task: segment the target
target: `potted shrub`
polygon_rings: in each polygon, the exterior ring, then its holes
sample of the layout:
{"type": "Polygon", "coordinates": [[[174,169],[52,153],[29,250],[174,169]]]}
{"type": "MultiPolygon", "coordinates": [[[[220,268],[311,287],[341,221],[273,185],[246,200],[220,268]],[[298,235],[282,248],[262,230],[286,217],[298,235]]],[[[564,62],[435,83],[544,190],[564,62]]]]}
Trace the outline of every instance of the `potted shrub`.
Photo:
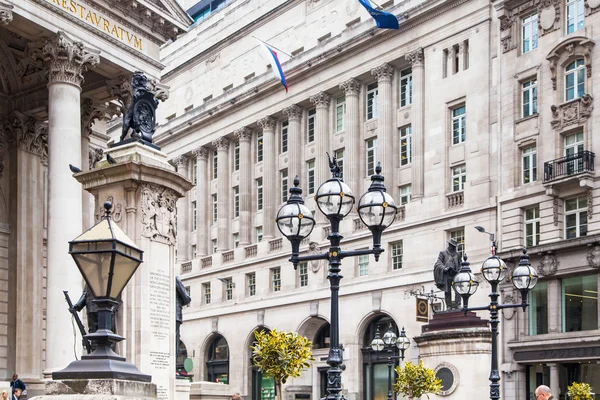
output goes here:
{"type": "Polygon", "coordinates": [[[406,397],[410,400],[414,400],[421,399],[424,394],[429,400],[429,394],[438,394],[441,389],[441,380],[436,377],[435,371],[424,366],[421,359],[418,365],[413,365],[412,362],[406,362],[403,369],[401,366],[396,367],[397,378],[394,387],[395,392],[406,397]]]}

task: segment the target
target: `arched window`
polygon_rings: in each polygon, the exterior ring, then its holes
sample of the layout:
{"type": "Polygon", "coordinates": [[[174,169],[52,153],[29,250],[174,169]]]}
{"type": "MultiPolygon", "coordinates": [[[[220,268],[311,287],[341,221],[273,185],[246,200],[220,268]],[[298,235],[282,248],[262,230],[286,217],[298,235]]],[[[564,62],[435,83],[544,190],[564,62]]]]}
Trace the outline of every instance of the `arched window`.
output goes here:
{"type": "Polygon", "coordinates": [[[225,384],[229,384],[229,351],[227,342],[223,336],[217,335],[212,341],[209,347],[207,357],[207,380],[211,382],[220,382],[225,384]]]}
{"type": "MultiPolygon", "coordinates": [[[[254,364],[253,359],[254,355],[250,346],[249,351],[251,373],[251,393],[252,395],[251,400],[275,400],[275,387],[273,378],[264,377],[262,374],[254,364]]],[[[262,328],[258,328],[257,331],[270,331],[264,327],[262,328]]],[[[256,340],[253,340],[251,347],[256,344],[256,340]]]]}
{"type": "MultiPolygon", "coordinates": [[[[386,315],[379,315],[372,320],[365,332],[362,345],[363,365],[363,380],[364,400],[387,400],[388,379],[387,354],[384,350],[381,354],[372,350],[370,345],[378,328],[382,337],[389,328],[390,324],[397,336],[399,333],[397,326],[393,319],[386,315]]],[[[398,349],[394,347],[394,355],[398,356],[398,349]]],[[[395,380],[395,373],[391,379],[395,380]]]]}
{"type": "Polygon", "coordinates": [[[328,348],[330,347],[330,323],[324,323],[319,329],[315,335],[313,342],[313,349],[317,349],[328,348]]]}
{"type": "Polygon", "coordinates": [[[584,59],[577,59],[566,66],[565,71],[565,100],[567,101],[582,97],[585,91],[585,66],[584,59]]]}

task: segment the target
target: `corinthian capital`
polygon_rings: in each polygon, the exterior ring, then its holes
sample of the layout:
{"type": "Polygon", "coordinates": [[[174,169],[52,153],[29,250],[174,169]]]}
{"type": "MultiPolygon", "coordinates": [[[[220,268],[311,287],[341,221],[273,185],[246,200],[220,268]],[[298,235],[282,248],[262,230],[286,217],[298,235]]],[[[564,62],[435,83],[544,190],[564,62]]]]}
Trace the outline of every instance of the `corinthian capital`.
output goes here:
{"type": "Polygon", "coordinates": [[[295,119],[299,120],[301,118],[302,114],[302,109],[300,106],[296,105],[291,105],[291,106],[284,108],[283,111],[284,115],[290,120],[295,119]]]}
{"type": "Polygon", "coordinates": [[[313,96],[311,96],[309,100],[318,108],[323,107],[328,107],[330,103],[331,97],[328,93],[324,92],[321,92],[313,96]]]}
{"type": "Polygon", "coordinates": [[[405,60],[410,61],[413,69],[418,68],[423,68],[424,66],[424,55],[423,50],[420,46],[419,48],[405,55],[405,60]]]}
{"type": "Polygon", "coordinates": [[[5,3],[1,1],[0,2],[0,26],[5,25],[7,25],[12,21],[13,17],[12,10],[13,6],[10,4],[5,3]]]}
{"type": "Polygon", "coordinates": [[[384,64],[371,70],[372,75],[377,77],[378,81],[390,81],[392,77],[394,72],[394,68],[390,65],[386,63],[384,63],[384,64]]]}
{"type": "Polygon", "coordinates": [[[274,130],[276,125],[276,120],[272,117],[268,116],[258,120],[258,125],[264,130],[274,130]]]}
{"type": "Polygon", "coordinates": [[[30,48],[30,55],[34,60],[44,62],[47,66],[49,70],[49,83],[60,82],[69,83],[80,86],[84,79],[83,73],[90,67],[95,67],[99,62],[99,51],[88,48],[86,48],[82,42],[77,42],[68,37],[64,32],[60,31],[51,39],[45,36],[40,43],[30,48]]]}
{"type": "Polygon", "coordinates": [[[208,149],[202,146],[192,150],[192,154],[198,159],[203,160],[207,160],[208,158],[208,149]]]}
{"type": "Polygon", "coordinates": [[[47,126],[38,122],[34,117],[30,117],[20,113],[15,112],[13,122],[13,136],[10,140],[16,142],[19,149],[25,151],[41,156],[43,160],[46,160],[48,155],[48,137],[47,126]]]}
{"type": "Polygon", "coordinates": [[[345,95],[348,96],[353,95],[358,96],[360,92],[361,88],[361,82],[353,78],[350,79],[344,82],[339,85],[339,88],[344,91],[345,95]]]}
{"type": "Polygon", "coordinates": [[[243,127],[234,131],[234,134],[236,138],[240,141],[250,141],[252,137],[252,131],[247,127],[243,127]]]}
{"type": "Polygon", "coordinates": [[[105,113],[107,106],[105,105],[98,105],[94,104],[92,100],[87,98],[82,101],[81,110],[81,128],[82,136],[88,137],[91,133],[91,128],[93,124],[96,120],[104,118],[105,113]]]}
{"type": "Polygon", "coordinates": [[[212,144],[217,150],[218,151],[227,151],[229,146],[229,141],[228,139],[224,137],[220,137],[212,142],[212,144]]]}
{"type": "Polygon", "coordinates": [[[186,167],[188,164],[188,157],[184,155],[179,155],[172,160],[172,163],[178,167],[178,169],[182,167],[186,167]]]}

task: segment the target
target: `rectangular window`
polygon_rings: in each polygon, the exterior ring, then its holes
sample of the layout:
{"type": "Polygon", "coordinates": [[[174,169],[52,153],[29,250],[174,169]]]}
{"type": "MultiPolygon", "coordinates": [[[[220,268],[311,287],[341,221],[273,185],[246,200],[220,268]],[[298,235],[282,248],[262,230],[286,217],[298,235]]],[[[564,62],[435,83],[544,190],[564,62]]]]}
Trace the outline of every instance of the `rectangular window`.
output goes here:
{"type": "Polygon", "coordinates": [[[226,278],[224,283],[225,285],[225,299],[228,300],[232,300],[233,296],[233,283],[232,278],[226,278]]]}
{"type": "Polygon", "coordinates": [[[451,180],[452,188],[452,192],[463,191],[466,181],[466,165],[461,165],[456,167],[452,168],[452,182],[451,180]]]}
{"type": "Polygon", "coordinates": [[[346,100],[345,96],[337,97],[336,104],[336,133],[339,133],[345,130],[345,126],[346,104],[346,100]]]}
{"type": "Polygon", "coordinates": [[[338,165],[340,169],[340,178],[343,179],[344,175],[344,149],[340,149],[336,151],[335,152],[335,157],[338,165]]]}
{"type": "Polygon", "coordinates": [[[239,171],[240,163],[240,144],[239,142],[235,142],[234,145],[234,161],[233,170],[235,171],[239,171]]]}
{"type": "Polygon", "coordinates": [[[299,264],[298,273],[298,283],[299,287],[304,287],[308,286],[308,264],[307,262],[303,262],[299,264]]]}
{"type": "Polygon", "coordinates": [[[577,59],[566,66],[565,71],[565,101],[569,101],[574,99],[583,97],[585,90],[585,68],[584,59],[577,59]]]}
{"type": "Polygon", "coordinates": [[[410,164],[412,161],[412,138],[411,125],[400,128],[400,165],[402,166],[410,164]]]}
{"type": "Polygon", "coordinates": [[[239,186],[235,186],[233,189],[234,207],[234,218],[235,218],[239,217],[240,213],[240,203],[239,186]]]}
{"type": "Polygon", "coordinates": [[[262,178],[258,178],[260,179],[256,179],[256,184],[257,194],[256,198],[257,204],[257,211],[259,211],[263,209],[263,182],[262,178]]]}
{"type": "Polygon", "coordinates": [[[526,184],[537,181],[537,163],[536,146],[533,146],[522,149],[522,184],[526,184]]]}
{"type": "Polygon", "coordinates": [[[192,255],[194,259],[197,258],[197,247],[196,245],[192,245],[192,255]]]}
{"type": "Polygon", "coordinates": [[[464,228],[456,230],[450,232],[450,239],[455,239],[458,244],[457,251],[460,255],[460,259],[462,260],[464,252],[465,246],[465,241],[464,228]]]}
{"type": "Polygon", "coordinates": [[[533,79],[522,83],[521,95],[522,105],[522,117],[527,117],[532,115],[537,114],[537,79],[533,79]]]}
{"type": "Polygon", "coordinates": [[[193,184],[196,185],[197,185],[198,169],[198,161],[199,160],[195,159],[193,161],[193,184]]]}
{"type": "Polygon", "coordinates": [[[239,246],[239,233],[234,233],[233,236],[233,240],[234,248],[238,248],[239,246]]]}
{"type": "Polygon", "coordinates": [[[367,107],[366,120],[370,120],[378,117],[378,86],[377,82],[372,84],[368,85],[367,89],[366,98],[367,107]]]}
{"type": "Polygon", "coordinates": [[[271,289],[273,292],[277,292],[281,290],[281,267],[271,268],[271,289]]]}
{"type": "Polygon", "coordinates": [[[192,203],[192,231],[196,231],[197,229],[197,203],[198,202],[194,201],[192,203]]]}
{"type": "Polygon", "coordinates": [[[400,204],[403,205],[407,204],[411,200],[412,190],[410,183],[409,185],[405,185],[400,187],[400,204]]]}
{"type": "Polygon", "coordinates": [[[308,190],[308,194],[314,194],[315,190],[315,161],[314,159],[307,162],[307,174],[308,190]]]}
{"type": "Polygon", "coordinates": [[[257,242],[261,242],[263,238],[263,230],[262,226],[258,226],[260,227],[256,227],[256,230],[257,242]]]}
{"type": "Polygon", "coordinates": [[[548,283],[545,281],[539,281],[531,291],[528,298],[530,305],[528,308],[529,320],[529,335],[548,334],[548,283]]]}
{"type": "Polygon", "coordinates": [[[377,161],[377,139],[371,139],[366,142],[366,171],[368,178],[375,173],[375,169],[377,161]]]}
{"type": "Polygon", "coordinates": [[[565,200],[565,221],[566,239],[571,239],[588,235],[587,234],[587,218],[588,214],[587,209],[587,197],[584,196],[574,198],[565,200]]]}
{"type": "Polygon", "coordinates": [[[284,121],[282,124],[281,133],[281,153],[284,153],[288,151],[288,131],[289,125],[288,121],[284,121]]]}
{"type": "Polygon", "coordinates": [[[569,34],[584,27],[584,0],[567,0],[566,5],[566,16],[567,34],[569,34]]]}
{"type": "Polygon", "coordinates": [[[454,145],[462,143],[466,140],[466,107],[464,106],[452,109],[452,144],[454,145]]]}
{"type": "Polygon", "coordinates": [[[597,274],[592,275],[579,276],[562,279],[562,322],[563,332],[573,332],[598,329],[598,280],[597,274]]]}
{"type": "Polygon", "coordinates": [[[367,276],[369,271],[368,272],[369,262],[369,255],[360,255],[358,258],[358,276],[367,276]]]}
{"type": "Polygon", "coordinates": [[[212,239],[212,246],[213,254],[216,254],[217,252],[217,239],[212,239]]]}
{"type": "Polygon", "coordinates": [[[213,224],[216,224],[218,216],[218,211],[217,194],[213,194],[212,196],[213,214],[213,224]]]}
{"type": "Polygon", "coordinates": [[[527,247],[539,245],[540,235],[540,225],[539,206],[533,206],[535,207],[525,208],[525,244],[527,247]]]}
{"type": "Polygon", "coordinates": [[[210,282],[208,283],[203,283],[202,285],[204,300],[204,304],[206,304],[207,305],[211,303],[211,286],[210,282]]]}
{"type": "Polygon", "coordinates": [[[315,139],[315,131],[316,113],[316,109],[310,109],[309,111],[308,109],[307,122],[307,143],[312,143],[315,139]]]}
{"type": "Polygon", "coordinates": [[[256,162],[262,162],[263,160],[263,137],[262,133],[258,135],[257,140],[257,151],[256,153],[257,157],[256,162]]]}
{"type": "Polygon", "coordinates": [[[526,53],[537,48],[538,46],[538,16],[536,12],[534,14],[522,19],[522,52],[526,53]]]}
{"type": "Polygon", "coordinates": [[[248,296],[254,296],[256,293],[256,275],[253,271],[253,273],[246,274],[247,290],[248,296]]]}
{"type": "Polygon", "coordinates": [[[287,169],[280,171],[281,191],[281,202],[284,203],[287,201],[288,191],[288,171],[287,169]]]}
{"type": "Polygon", "coordinates": [[[394,270],[398,270],[402,268],[403,258],[403,242],[401,241],[396,243],[391,244],[391,252],[390,250],[392,261],[392,269],[394,270]]]}
{"type": "Polygon", "coordinates": [[[217,179],[218,175],[217,173],[218,161],[218,154],[216,150],[214,152],[213,150],[212,165],[212,179],[217,179]]]}
{"type": "Polygon", "coordinates": [[[403,107],[407,105],[412,104],[412,71],[410,68],[405,70],[401,71],[400,87],[400,106],[403,107]]]}

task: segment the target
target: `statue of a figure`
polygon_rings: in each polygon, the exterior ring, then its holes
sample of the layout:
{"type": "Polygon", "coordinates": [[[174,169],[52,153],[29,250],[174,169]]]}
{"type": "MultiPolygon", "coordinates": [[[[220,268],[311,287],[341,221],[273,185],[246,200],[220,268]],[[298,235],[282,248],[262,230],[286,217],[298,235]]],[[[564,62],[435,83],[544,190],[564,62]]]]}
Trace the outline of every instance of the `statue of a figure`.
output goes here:
{"type": "Polygon", "coordinates": [[[460,308],[461,300],[459,295],[455,293],[455,302],[452,301],[452,282],[454,278],[460,271],[460,255],[457,251],[458,244],[455,239],[450,239],[448,242],[448,248],[440,252],[437,260],[434,266],[434,280],[437,287],[445,292],[445,296],[446,308],[447,310],[460,308]]]}
{"type": "Polygon", "coordinates": [[[175,278],[176,284],[176,354],[176,358],[179,354],[180,340],[180,326],[182,323],[182,307],[189,304],[191,302],[191,298],[188,293],[185,287],[178,276],[175,278]]]}
{"type": "Polygon", "coordinates": [[[132,87],[133,95],[130,103],[128,107],[125,103],[122,104],[123,112],[123,126],[120,141],[124,140],[131,129],[131,138],[144,141],[148,143],[152,143],[152,137],[155,132],[156,120],[156,111],[159,102],[154,93],[150,90],[148,77],[140,71],[136,71],[132,77],[132,87]]]}
{"type": "MultiPolygon", "coordinates": [[[[73,305],[73,309],[78,312],[82,311],[85,306],[86,310],[88,326],[88,333],[93,333],[97,331],[98,327],[98,307],[95,301],[95,297],[88,285],[86,284],[83,292],[79,300],[73,305]]],[[[111,330],[113,333],[117,333],[116,320],[116,314],[121,303],[120,297],[116,300],[120,303],[115,308],[114,313],[112,313],[111,330]]],[[[95,346],[93,342],[91,346],[95,346]]]]}

